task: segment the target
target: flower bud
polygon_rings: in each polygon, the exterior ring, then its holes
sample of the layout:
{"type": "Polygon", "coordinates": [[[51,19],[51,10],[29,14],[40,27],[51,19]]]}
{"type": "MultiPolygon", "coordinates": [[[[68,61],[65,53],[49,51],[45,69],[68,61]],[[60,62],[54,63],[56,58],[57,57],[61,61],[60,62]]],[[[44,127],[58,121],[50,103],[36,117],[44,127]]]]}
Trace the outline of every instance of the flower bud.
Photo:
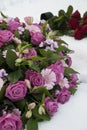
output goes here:
{"type": "Polygon", "coordinates": [[[16,63],[21,63],[22,62],[22,58],[18,58],[17,60],[16,58],[16,63]]]}
{"type": "Polygon", "coordinates": [[[27,118],[31,118],[32,114],[32,111],[30,109],[28,112],[27,110],[26,117],[27,118]]]}
{"type": "Polygon", "coordinates": [[[32,110],[33,109],[34,109],[36,105],[35,102],[33,102],[28,105],[28,109],[32,110]]]}
{"type": "Polygon", "coordinates": [[[41,104],[38,110],[38,112],[40,115],[45,114],[45,110],[43,106],[41,104]]]}
{"type": "Polygon", "coordinates": [[[28,17],[30,16],[24,18],[24,19],[27,24],[30,25],[33,23],[33,17],[28,17]]]}
{"type": "Polygon", "coordinates": [[[30,81],[26,79],[25,80],[26,84],[29,89],[31,89],[30,81]]]}

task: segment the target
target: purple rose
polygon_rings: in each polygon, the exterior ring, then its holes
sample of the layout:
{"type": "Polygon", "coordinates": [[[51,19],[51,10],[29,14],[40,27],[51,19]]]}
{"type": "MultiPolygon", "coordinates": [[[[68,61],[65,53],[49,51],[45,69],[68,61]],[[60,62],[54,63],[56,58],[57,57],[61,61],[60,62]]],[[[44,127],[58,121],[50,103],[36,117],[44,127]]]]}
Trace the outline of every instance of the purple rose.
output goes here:
{"type": "Polygon", "coordinates": [[[26,80],[27,78],[30,82],[32,87],[37,86],[43,86],[45,84],[45,80],[40,74],[35,71],[31,70],[27,70],[26,73],[26,80]]]}
{"type": "Polygon", "coordinates": [[[22,120],[21,122],[20,117],[13,114],[6,114],[0,117],[0,130],[21,130],[22,128],[22,120]]]}
{"type": "Polygon", "coordinates": [[[13,37],[13,33],[11,31],[7,30],[0,30],[0,43],[10,42],[11,41],[13,37]]]}
{"type": "Polygon", "coordinates": [[[78,78],[79,77],[75,74],[72,74],[70,77],[70,87],[72,88],[76,87],[77,82],[78,78]]]}
{"type": "Polygon", "coordinates": [[[33,32],[29,33],[31,34],[31,41],[33,45],[38,45],[45,40],[45,38],[41,32],[33,32]]]}
{"type": "Polygon", "coordinates": [[[52,116],[57,112],[58,108],[58,103],[57,102],[52,100],[48,97],[46,98],[45,99],[45,107],[51,116],[52,116]]]}
{"type": "Polygon", "coordinates": [[[27,60],[30,59],[31,56],[37,56],[37,53],[35,49],[33,48],[29,49],[31,48],[28,48],[23,51],[27,51],[27,53],[22,53],[21,57],[25,57],[27,60]]]}
{"type": "Polygon", "coordinates": [[[47,68],[52,69],[52,72],[53,70],[56,75],[56,83],[54,84],[58,84],[60,82],[62,75],[64,72],[64,67],[62,63],[63,62],[57,61],[56,63],[49,66],[49,67],[47,68]]]}
{"type": "Polygon", "coordinates": [[[0,47],[4,46],[3,45],[2,41],[1,43],[0,41],[0,47]]]}
{"type": "Polygon", "coordinates": [[[71,94],[69,90],[67,88],[63,87],[60,91],[56,92],[56,97],[55,95],[57,102],[58,102],[62,104],[66,103],[70,98],[71,94]]]}
{"type": "Polygon", "coordinates": [[[22,99],[26,96],[27,91],[27,87],[25,81],[19,81],[13,84],[9,84],[7,87],[6,91],[5,96],[14,102],[22,99]]]}
{"type": "Polygon", "coordinates": [[[18,18],[14,18],[16,19],[12,19],[8,21],[8,25],[9,29],[13,32],[19,28],[17,27],[21,27],[21,24],[18,18]]]}

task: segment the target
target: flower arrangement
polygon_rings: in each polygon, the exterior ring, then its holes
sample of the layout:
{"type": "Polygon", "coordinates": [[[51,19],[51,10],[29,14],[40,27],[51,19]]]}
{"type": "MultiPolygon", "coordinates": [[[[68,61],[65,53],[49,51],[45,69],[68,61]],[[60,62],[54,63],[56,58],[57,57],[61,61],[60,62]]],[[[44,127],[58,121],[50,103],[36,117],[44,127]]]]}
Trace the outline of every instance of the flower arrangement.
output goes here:
{"type": "Polygon", "coordinates": [[[73,11],[73,7],[70,5],[67,9],[66,13],[64,10],[59,10],[58,12],[58,16],[54,16],[51,12],[48,12],[41,14],[41,19],[49,20],[48,21],[49,23],[51,28],[54,30],[58,30],[60,35],[66,35],[73,36],[74,38],[79,40],[85,37],[87,37],[87,12],[84,13],[82,17],[81,16],[80,12],[77,10],[74,12],[73,11]]]}
{"type": "Polygon", "coordinates": [[[71,68],[72,60],[68,54],[74,52],[68,48],[68,44],[64,41],[58,36],[57,31],[53,31],[47,22],[41,19],[40,23],[33,23],[33,17],[24,17],[25,22],[21,22],[18,18],[11,18],[1,13],[0,24],[0,130],[20,130],[24,129],[29,130],[38,130],[38,122],[45,120],[50,120],[53,115],[57,112],[59,108],[59,104],[63,104],[67,102],[70,98],[76,91],[78,82],[77,72],[71,68]]]}

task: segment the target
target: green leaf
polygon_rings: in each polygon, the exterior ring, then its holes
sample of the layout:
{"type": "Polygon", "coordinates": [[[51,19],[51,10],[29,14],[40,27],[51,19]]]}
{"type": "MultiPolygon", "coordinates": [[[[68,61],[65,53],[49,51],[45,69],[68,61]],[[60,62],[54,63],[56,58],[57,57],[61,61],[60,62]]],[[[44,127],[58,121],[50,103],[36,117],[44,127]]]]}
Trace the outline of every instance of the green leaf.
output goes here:
{"type": "Polygon", "coordinates": [[[29,30],[26,30],[25,28],[24,33],[24,38],[27,42],[28,40],[29,42],[30,38],[29,30]]]}
{"type": "Polygon", "coordinates": [[[1,11],[0,13],[3,18],[7,18],[7,16],[5,16],[1,11]]]}
{"type": "Polygon", "coordinates": [[[17,57],[16,53],[9,49],[7,52],[6,58],[6,62],[10,68],[14,70],[15,68],[15,60],[19,57],[17,57]]]}
{"type": "Polygon", "coordinates": [[[38,124],[36,120],[32,118],[30,118],[27,122],[27,129],[25,130],[38,130],[38,124]]]}
{"type": "Polygon", "coordinates": [[[70,75],[71,74],[78,73],[78,72],[71,68],[67,67],[65,67],[65,75],[70,75]]]}
{"type": "Polygon", "coordinates": [[[50,96],[48,97],[52,98],[52,96],[48,90],[47,91],[46,87],[36,87],[31,91],[37,93],[41,93],[43,96],[43,92],[46,96],[50,96]]]}
{"type": "Polygon", "coordinates": [[[16,107],[18,108],[22,111],[24,108],[26,104],[26,100],[25,99],[15,102],[16,107]]]}
{"type": "Polygon", "coordinates": [[[17,29],[14,33],[15,37],[19,38],[20,40],[20,35],[18,30],[17,29]]]}
{"type": "Polygon", "coordinates": [[[70,88],[69,90],[73,96],[76,92],[78,90],[75,88],[70,88]]]}
{"type": "Polygon", "coordinates": [[[49,19],[53,17],[53,14],[50,12],[45,12],[47,13],[42,13],[40,17],[40,19],[48,20],[49,19]]]}
{"type": "Polygon", "coordinates": [[[11,49],[15,49],[14,45],[10,44],[4,47],[4,51],[7,50],[11,49]]]}
{"type": "Polygon", "coordinates": [[[69,18],[71,16],[73,11],[73,7],[70,5],[67,10],[67,13],[66,13],[69,18]]]}
{"type": "Polygon", "coordinates": [[[10,82],[13,83],[17,82],[20,78],[21,78],[22,74],[20,70],[15,71],[10,73],[9,74],[7,77],[10,82]]]}
{"type": "Polygon", "coordinates": [[[0,65],[1,67],[4,62],[5,61],[3,57],[1,51],[0,54],[0,65]]]}
{"type": "Polygon", "coordinates": [[[64,43],[62,44],[68,45],[68,43],[67,43],[63,40],[58,40],[59,43],[64,43]]]}
{"type": "Polygon", "coordinates": [[[0,92],[0,101],[3,100],[5,94],[6,88],[5,84],[1,89],[0,92]]]}
{"type": "Polygon", "coordinates": [[[30,59],[33,60],[37,60],[41,61],[45,58],[43,58],[39,56],[31,56],[30,59]]]}
{"type": "Polygon", "coordinates": [[[60,44],[57,50],[57,51],[61,51],[65,53],[69,53],[73,51],[71,50],[67,47],[61,45],[60,44]]]}
{"type": "Polygon", "coordinates": [[[7,29],[8,27],[7,28],[7,24],[4,20],[0,25],[0,29],[2,30],[3,29],[7,29]]]}
{"type": "Polygon", "coordinates": [[[46,32],[47,34],[46,29],[48,22],[47,20],[42,26],[42,32],[46,37],[46,32]]]}
{"type": "Polygon", "coordinates": [[[28,63],[29,67],[34,70],[38,72],[40,72],[40,68],[39,68],[37,63],[34,62],[29,60],[28,63]]]}
{"type": "Polygon", "coordinates": [[[58,15],[60,16],[64,16],[65,15],[65,11],[63,10],[59,10],[58,15]]]}
{"type": "Polygon", "coordinates": [[[40,115],[38,112],[39,106],[36,106],[33,110],[33,116],[39,121],[43,121],[44,120],[49,121],[50,119],[50,115],[49,117],[48,113],[40,115]]]}

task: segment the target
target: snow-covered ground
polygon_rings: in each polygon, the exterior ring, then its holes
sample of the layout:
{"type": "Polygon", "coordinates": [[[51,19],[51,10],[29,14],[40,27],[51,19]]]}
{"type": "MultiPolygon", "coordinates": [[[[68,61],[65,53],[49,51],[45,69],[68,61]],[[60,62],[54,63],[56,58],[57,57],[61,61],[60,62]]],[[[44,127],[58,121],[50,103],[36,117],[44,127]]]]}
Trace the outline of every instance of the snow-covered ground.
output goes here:
{"type": "MultiPolygon", "coordinates": [[[[72,56],[73,63],[72,67],[80,73],[79,78],[81,82],[81,84],[79,85],[77,93],[73,96],[72,97],[69,102],[64,105],[60,105],[59,110],[59,112],[53,117],[51,121],[47,122],[40,123],[39,126],[39,130],[54,130],[52,129],[59,130],[87,130],[87,38],[84,39],[79,41],[67,36],[63,36],[63,38],[68,44],[69,42],[69,48],[75,51],[75,53],[70,55],[72,56]]],[[[66,10],[69,5],[73,5],[75,11],[75,9],[78,9],[83,15],[83,12],[87,11],[87,0],[47,0],[7,0],[0,0],[0,10],[4,12],[5,14],[14,17],[16,16],[19,17],[22,21],[25,16],[33,16],[35,20],[35,21],[39,21],[40,15],[41,13],[50,11],[54,13],[55,14],[57,14],[59,9],[64,9],[66,10]]]]}

